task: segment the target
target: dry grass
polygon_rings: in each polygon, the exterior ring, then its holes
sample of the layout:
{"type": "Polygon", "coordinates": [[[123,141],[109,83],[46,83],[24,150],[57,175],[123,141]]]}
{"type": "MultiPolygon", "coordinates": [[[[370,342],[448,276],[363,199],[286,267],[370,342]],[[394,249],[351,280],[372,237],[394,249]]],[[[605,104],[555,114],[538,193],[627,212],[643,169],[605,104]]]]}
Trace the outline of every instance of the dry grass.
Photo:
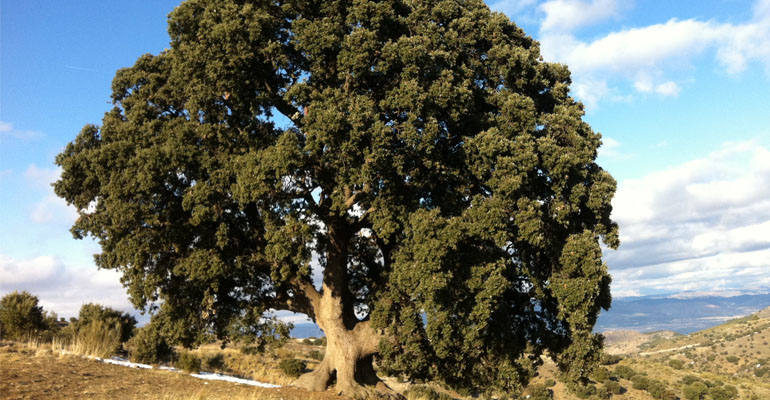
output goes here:
{"type": "Polygon", "coordinates": [[[210,372],[220,372],[232,374],[241,377],[279,385],[288,385],[292,383],[294,379],[283,374],[278,367],[279,357],[270,353],[260,354],[244,354],[240,350],[233,348],[229,348],[221,349],[219,345],[213,344],[206,345],[191,352],[201,358],[204,363],[203,370],[210,370],[210,372]],[[206,368],[205,364],[205,360],[210,359],[220,354],[223,359],[224,368],[206,368]]]}
{"type": "MultiPolygon", "coordinates": [[[[86,352],[87,347],[60,341],[47,344],[31,341],[27,343],[0,343],[0,393],[11,398],[154,398],[174,400],[201,399],[327,399],[338,398],[330,393],[312,393],[287,388],[276,390],[256,388],[221,382],[202,382],[182,374],[159,371],[134,370],[94,362],[65,354],[69,352],[86,352]]],[[[611,345],[627,349],[633,348],[635,352],[627,355],[620,363],[649,378],[663,383],[682,399],[683,378],[691,374],[705,381],[735,386],[739,392],[739,399],[770,399],[770,373],[762,377],[754,376],[757,365],[770,365],[770,311],[755,318],[745,318],[689,335],[676,336],[667,334],[645,335],[616,335],[611,345]],[[694,348],[673,350],[646,356],[640,355],[640,348],[647,352],[672,349],[695,344],[694,348]],[[681,360],[684,366],[668,363],[672,359],[681,360]],[[623,344],[625,338],[634,343],[623,344]]],[[[220,356],[220,364],[208,362],[208,370],[228,373],[265,382],[287,385],[294,380],[284,375],[277,367],[281,359],[296,358],[306,360],[309,370],[318,364],[309,354],[314,351],[323,351],[323,347],[304,344],[298,341],[291,341],[281,348],[261,354],[245,354],[236,348],[222,348],[214,343],[192,351],[205,362],[220,356]]],[[[653,398],[647,391],[634,389],[631,381],[615,377],[625,390],[623,394],[611,397],[624,400],[648,400],[653,398]]],[[[532,384],[542,384],[558,376],[557,367],[547,359],[532,384]]],[[[564,384],[557,380],[552,388],[556,400],[573,400],[578,398],[569,392],[564,384]]],[[[396,383],[394,379],[385,379],[395,389],[403,393],[410,384],[396,383]]],[[[607,367],[613,373],[617,365],[607,367]]],[[[463,398],[454,393],[450,394],[456,398],[463,398]]]]}
{"type": "Polygon", "coordinates": [[[343,399],[329,392],[313,393],[290,387],[275,389],[261,388],[224,382],[198,380],[186,374],[157,370],[134,369],[107,364],[54,350],[50,344],[30,343],[0,342],[0,397],[12,399],[30,398],[36,399],[182,399],[249,400],[253,399],[314,400],[343,399]]]}

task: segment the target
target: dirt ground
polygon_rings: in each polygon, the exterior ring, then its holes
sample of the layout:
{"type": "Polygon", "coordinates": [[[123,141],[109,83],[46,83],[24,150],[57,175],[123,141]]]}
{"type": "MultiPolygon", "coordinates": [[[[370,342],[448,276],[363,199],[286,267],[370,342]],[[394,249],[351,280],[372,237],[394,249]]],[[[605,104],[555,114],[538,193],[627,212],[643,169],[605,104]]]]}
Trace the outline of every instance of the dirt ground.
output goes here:
{"type": "Polygon", "coordinates": [[[314,393],[295,388],[267,389],[232,383],[200,380],[181,373],[158,370],[142,370],[107,364],[73,355],[60,355],[48,350],[38,350],[7,342],[0,344],[0,399],[163,399],[170,400],[203,399],[225,399],[229,400],[246,399],[297,400],[304,399],[321,400],[344,399],[331,393],[314,393]]]}

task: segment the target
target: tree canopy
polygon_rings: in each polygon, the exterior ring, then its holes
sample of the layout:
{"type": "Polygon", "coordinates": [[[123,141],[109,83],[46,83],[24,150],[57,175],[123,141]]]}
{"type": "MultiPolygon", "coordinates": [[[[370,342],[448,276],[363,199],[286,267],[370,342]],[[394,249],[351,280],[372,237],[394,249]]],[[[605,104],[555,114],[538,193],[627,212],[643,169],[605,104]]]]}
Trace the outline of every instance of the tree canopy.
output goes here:
{"type": "Polygon", "coordinates": [[[503,14],[491,12],[481,0],[310,1],[186,0],[169,15],[170,48],[156,55],[142,55],[132,67],[119,70],[112,83],[112,105],[99,126],[87,125],[56,159],[63,171],[55,192],[80,210],[72,231],[75,237],[94,236],[102,247],[95,260],[99,267],[119,270],[135,306],[159,305],[169,335],[189,345],[204,333],[226,334],[233,321],[254,320],[271,308],[305,313],[320,325],[329,340],[325,359],[317,369],[297,382],[312,389],[324,389],[335,371],[338,390],[354,393],[361,384],[373,384],[372,357],[388,372],[421,378],[439,378],[452,385],[513,394],[530,378],[545,350],[572,379],[584,379],[599,358],[600,337],[591,333],[600,309],[610,307],[609,276],[601,258],[600,240],[610,247],[618,246],[617,226],[609,218],[616,181],[595,162],[601,139],[582,118],[584,107],[569,95],[570,75],[566,66],[543,61],[537,44],[503,14]],[[323,282],[312,280],[316,269],[323,282]]]}

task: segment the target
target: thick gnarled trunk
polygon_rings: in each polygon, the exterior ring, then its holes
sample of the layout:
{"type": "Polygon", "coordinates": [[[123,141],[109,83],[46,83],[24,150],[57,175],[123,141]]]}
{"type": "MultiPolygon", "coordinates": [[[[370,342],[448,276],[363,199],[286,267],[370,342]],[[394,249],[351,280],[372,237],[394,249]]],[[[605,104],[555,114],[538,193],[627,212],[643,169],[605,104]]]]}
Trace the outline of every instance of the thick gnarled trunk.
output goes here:
{"type": "Polygon", "coordinates": [[[389,390],[376,375],[372,364],[373,356],[377,351],[382,334],[372,329],[370,321],[359,321],[354,314],[353,297],[348,287],[347,264],[347,254],[350,237],[354,233],[344,224],[332,224],[328,224],[330,244],[327,254],[327,262],[324,269],[323,288],[320,293],[306,283],[302,290],[309,301],[315,321],[324,332],[327,339],[327,344],[324,358],[314,371],[303,375],[295,382],[295,386],[301,387],[314,391],[325,391],[336,378],[335,392],[351,396],[367,395],[376,389],[380,392],[389,390]]]}
{"type": "Polygon", "coordinates": [[[335,377],[336,379],[335,391],[348,395],[356,395],[374,388],[379,384],[379,389],[383,389],[384,385],[375,374],[372,364],[372,358],[377,349],[380,336],[376,331],[372,329],[368,321],[355,323],[352,329],[346,326],[343,314],[343,308],[342,299],[333,295],[330,290],[326,290],[323,295],[318,298],[314,305],[316,321],[327,337],[327,344],[324,358],[314,371],[303,375],[296,381],[294,385],[314,391],[325,391],[335,377]]]}

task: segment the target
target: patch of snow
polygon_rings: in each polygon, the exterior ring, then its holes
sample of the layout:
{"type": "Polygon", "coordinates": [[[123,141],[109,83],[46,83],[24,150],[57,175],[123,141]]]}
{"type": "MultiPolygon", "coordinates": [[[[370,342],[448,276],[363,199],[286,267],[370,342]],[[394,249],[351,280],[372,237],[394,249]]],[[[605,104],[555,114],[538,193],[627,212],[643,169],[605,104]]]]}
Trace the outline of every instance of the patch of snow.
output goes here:
{"type": "Polygon", "coordinates": [[[114,357],[109,359],[105,358],[99,358],[95,358],[95,359],[105,363],[133,368],[150,369],[154,368],[150,365],[138,363],[134,363],[124,359],[118,357],[114,357]]]}
{"type": "MultiPolygon", "coordinates": [[[[282,386],[231,376],[206,372],[200,372],[197,374],[190,374],[190,376],[200,379],[207,380],[215,380],[248,385],[266,388],[279,388],[282,386]]],[[[88,356],[87,358],[105,363],[110,364],[134,368],[149,369],[153,369],[152,365],[131,362],[126,359],[118,357],[107,358],[103,358],[88,356]]],[[[159,366],[158,369],[176,372],[181,372],[177,368],[166,366],[159,366]]],[[[208,382],[204,382],[204,384],[208,384],[208,382]]]]}
{"type": "Polygon", "coordinates": [[[197,374],[190,374],[190,376],[201,379],[208,380],[217,380],[231,382],[236,383],[267,388],[278,388],[281,386],[257,381],[230,376],[213,373],[201,372],[197,374]]]}

